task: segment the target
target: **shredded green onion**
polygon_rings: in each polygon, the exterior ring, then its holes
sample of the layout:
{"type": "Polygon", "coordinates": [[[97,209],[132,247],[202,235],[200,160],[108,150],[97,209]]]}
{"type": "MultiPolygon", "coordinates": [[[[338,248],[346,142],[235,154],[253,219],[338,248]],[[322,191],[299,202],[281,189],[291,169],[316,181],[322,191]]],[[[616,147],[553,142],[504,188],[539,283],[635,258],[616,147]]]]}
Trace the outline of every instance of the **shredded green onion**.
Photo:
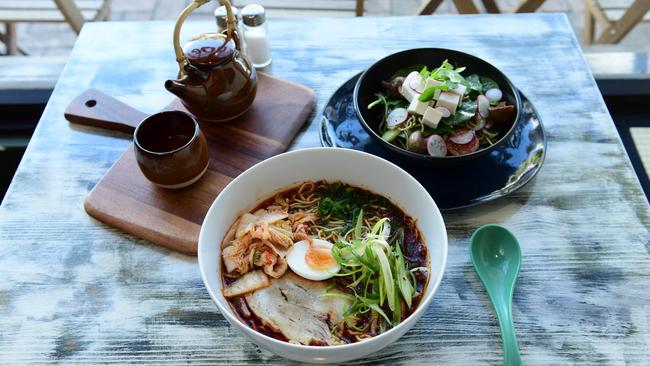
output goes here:
{"type": "MultiPolygon", "coordinates": [[[[345,315],[347,326],[354,330],[356,320],[370,313],[383,318],[389,326],[394,326],[401,321],[403,305],[409,308],[413,305],[413,299],[416,295],[415,284],[415,279],[402,254],[399,239],[394,239],[393,243],[388,242],[390,235],[390,224],[388,218],[382,218],[371,228],[364,227],[363,210],[357,216],[352,239],[348,241],[338,241],[333,248],[333,256],[342,269],[336,276],[350,278],[347,287],[354,294],[352,303],[345,315]]],[[[339,297],[350,296],[333,291],[332,296],[339,297]]]]}

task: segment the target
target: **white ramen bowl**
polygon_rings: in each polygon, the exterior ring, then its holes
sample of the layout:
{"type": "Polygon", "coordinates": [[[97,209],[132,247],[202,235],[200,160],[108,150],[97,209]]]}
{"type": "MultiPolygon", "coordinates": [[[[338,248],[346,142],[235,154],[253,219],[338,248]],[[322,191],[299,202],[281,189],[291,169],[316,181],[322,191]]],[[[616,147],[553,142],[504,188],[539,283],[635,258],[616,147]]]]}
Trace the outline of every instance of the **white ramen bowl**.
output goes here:
{"type": "Polygon", "coordinates": [[[312,363],[343,362],[362,357],[381,349],[398,339],[414,325],[427,310],[439,285],[446,265],[448,244],[445,226],[440,212],[432,198],[419,182],[399,167],[379,157],[355,150],[334,148],[311,148],[280,154],[255,165],[234,179],[219,195],[210,207],[200,231],[198,250],[198,260],[202,277],[209,294],[227,321],[259,346],[288,359],[312,363]],[[221,243],[228,229],[238,216],[251,210],[262,201],[277,193],[296,186],[306,181],[338,181],[366,189],[389,199],[415,220],[428,249],[430,268],[429,281],[418,308],[400,324],[387,332],[358,343],[334,346],[304,346],[277,340],[256,331],[240,321],[222,294],[221,264],[221,243]]]}

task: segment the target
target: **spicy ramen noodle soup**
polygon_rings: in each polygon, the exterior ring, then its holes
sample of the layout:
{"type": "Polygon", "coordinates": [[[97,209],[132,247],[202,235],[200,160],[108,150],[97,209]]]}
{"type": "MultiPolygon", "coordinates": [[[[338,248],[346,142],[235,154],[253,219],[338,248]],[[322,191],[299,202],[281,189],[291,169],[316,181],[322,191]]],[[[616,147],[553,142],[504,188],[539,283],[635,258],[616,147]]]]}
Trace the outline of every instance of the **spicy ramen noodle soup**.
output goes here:
{"type": "Polygon", "coordinates": [[[269,198],[250,213],[245,213],[234,222],[222,242],[222,268],[224,287],[223,294],[241,321],[262,334],[281,340],[306,345],[330,346],[357,342],[380,334],[399,324],[416,309],[427,284],[429,261],[426,247],[414,220],[383,196],[339,182],[320,182],[307,182],[269,198]]]}

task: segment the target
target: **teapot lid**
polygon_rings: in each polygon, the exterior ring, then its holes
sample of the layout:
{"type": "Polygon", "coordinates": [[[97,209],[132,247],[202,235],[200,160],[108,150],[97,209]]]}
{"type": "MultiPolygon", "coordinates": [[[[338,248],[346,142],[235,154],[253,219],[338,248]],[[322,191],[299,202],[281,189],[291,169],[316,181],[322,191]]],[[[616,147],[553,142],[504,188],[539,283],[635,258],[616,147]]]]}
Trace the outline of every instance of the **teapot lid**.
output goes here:
{"type": "Polygon", "coordinates": [[[235,44],[231,40],[227,40],[224,35],[215,33],[209,33],[200,35],[191,40],[184,45],[183,50],[189,62],[195,65],[212,66],[220,64],[231,60],[235,52],[235,44]]]}

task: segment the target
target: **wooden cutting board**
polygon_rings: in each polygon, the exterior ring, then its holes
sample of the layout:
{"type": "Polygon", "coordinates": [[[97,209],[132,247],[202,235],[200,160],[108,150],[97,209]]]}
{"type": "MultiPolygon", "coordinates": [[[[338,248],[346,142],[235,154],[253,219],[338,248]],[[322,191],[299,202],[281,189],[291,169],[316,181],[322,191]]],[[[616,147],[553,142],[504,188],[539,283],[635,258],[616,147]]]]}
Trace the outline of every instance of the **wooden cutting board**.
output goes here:
{"type": "MultiPolygon", "coordinates": [[[[86,198],[84,207],[88,214],[102,222],[159,245],[187,254],[196,255],[200,227],[209,207],[222,189],[234,178],[253,165],[272,156],[285,151],[310,114],[315,105],[315,94],[310,88],[263,74],[258,72],[258,89],[256,98],[250,110],[236,120],[220,124],[199,123],[208,140],[210,148],[210,164],[207,172],[198,182],[186,188],[175,190],[159,188],[148,181],[141,172],[136,163],[132,144],[127,150],[95,186],[86,198]]],[[[91,89],[78,96],[66,109],[65,116],[70,122],[129,132],[147,115],[97,90],[91,89]]],[[[179,100],[175,100],[163,110],[185,110],[179,100]]]]}

